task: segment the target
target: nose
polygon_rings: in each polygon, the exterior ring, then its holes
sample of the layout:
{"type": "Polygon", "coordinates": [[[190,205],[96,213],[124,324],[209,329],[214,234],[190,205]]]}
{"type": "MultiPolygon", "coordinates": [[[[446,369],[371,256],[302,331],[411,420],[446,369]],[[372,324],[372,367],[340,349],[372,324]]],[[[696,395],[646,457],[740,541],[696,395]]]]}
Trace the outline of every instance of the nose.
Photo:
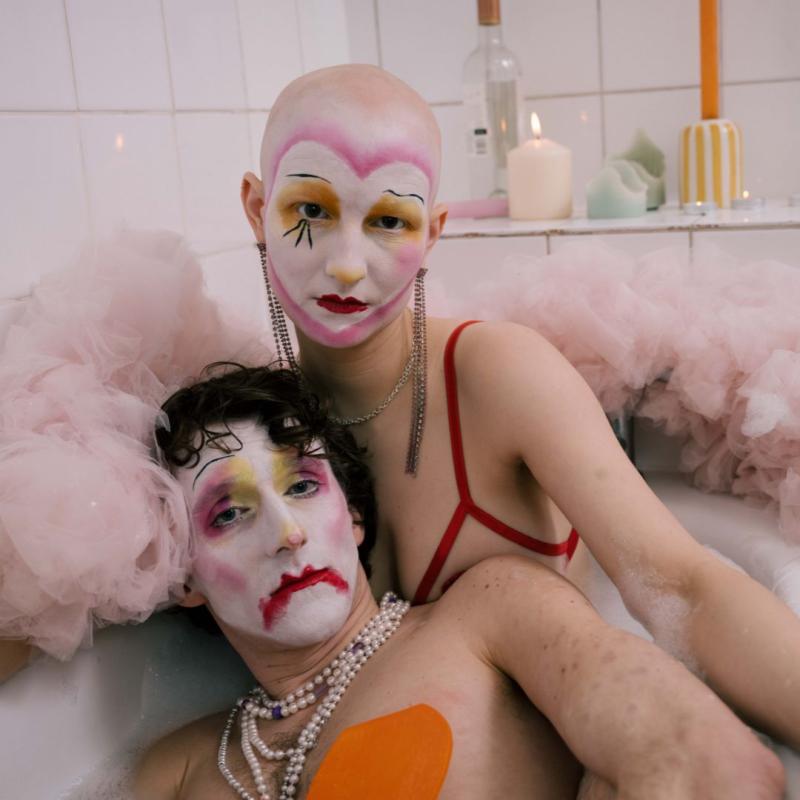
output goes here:
{"type": "Polygon", "coordinates": [[[364,243],[362,239],[363,234],[357,225],[342,225],[341,238],[336,252],[332,254],[326,265],[326,274],[333,278],[345,287],[353,286],[367,276],[367,265],[363,249],[364,243]]]}
{"type": "Polygon", "coordinates": [[[326,268],[326,273],[344,286],[349,287],[361,281],[366,275],[366,269],[365,265],[359,265],[351,263],[347,264],[339,262],[329,263],[326,268]]]}
{"type": "Polygon", "coordinates": [[[275,555],[285,550],[290,551],[299,550],[306,542],[307,538],[304,531],[292,520],[286,519],[281,525],[278,536],[275,551],[275,555]]]}

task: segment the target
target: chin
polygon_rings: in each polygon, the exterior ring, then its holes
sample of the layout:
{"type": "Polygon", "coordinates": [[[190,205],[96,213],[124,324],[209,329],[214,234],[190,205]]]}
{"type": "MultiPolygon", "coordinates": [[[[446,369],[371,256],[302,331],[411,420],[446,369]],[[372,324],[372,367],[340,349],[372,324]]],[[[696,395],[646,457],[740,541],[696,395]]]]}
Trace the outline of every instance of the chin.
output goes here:
{"type": "Polygon", "coordinates": [[[334,592],[327,586],[314,587],[304,590],[304,597],[293,598],[286,613],[275,625],[269,636],[275,643],[290,649],[306,647],[321,643],[335,637],[345,624],[351,612],[353,597],[350,591],[345,594],[334,592]]]}

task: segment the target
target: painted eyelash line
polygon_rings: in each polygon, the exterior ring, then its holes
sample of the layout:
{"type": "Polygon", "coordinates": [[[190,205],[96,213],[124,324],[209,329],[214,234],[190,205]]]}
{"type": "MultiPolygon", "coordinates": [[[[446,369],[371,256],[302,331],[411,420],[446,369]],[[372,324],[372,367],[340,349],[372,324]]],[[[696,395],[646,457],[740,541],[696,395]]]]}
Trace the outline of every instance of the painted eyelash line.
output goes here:
{"type": "Polygon", "coordinates": [[[307,219],[303,218],[293,227],[285,232],[282,237],[285,237],[299,228],[299,232],[294,246],[297,247],[302,239],[304,234],[307,233],[308,242],[311,249],[313,249],[313,244],[311,232],[311,225],[307,219]]]}
{"type": "Polygon", "coordinates": [[[419,195],[415,193],[402,194],[390,189],[386,189],[388,190],[384,190],[384,193],[390,193],[398,197],[414,197],[420,200],[423,205],[425,204],[423,198],[419,195]]]}

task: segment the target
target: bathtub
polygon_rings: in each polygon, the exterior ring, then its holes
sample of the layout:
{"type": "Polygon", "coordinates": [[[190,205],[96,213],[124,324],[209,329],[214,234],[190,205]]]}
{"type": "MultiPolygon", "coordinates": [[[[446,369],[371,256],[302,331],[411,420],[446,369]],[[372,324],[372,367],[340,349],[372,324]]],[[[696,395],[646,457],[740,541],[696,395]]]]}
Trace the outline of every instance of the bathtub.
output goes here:
{"type": "MultiPolygon", "coordinates": [[[[141,625],[109,628],[96,633],[93,647],[80,651],[68,664],[41,657],[0,687],[0,732],[3,761],[0,770],[0,796],[16,800],[109,800],[126,796],[123,788],[137,753],[146,743],[190,720],[229,706],[250,684],[247,670],[227,643],[194,627],[180,614],[160,613],[141,625]]],[[[637,423],[637,461],[656,493],[698,539],[741,566],[800,613],[800,549],[780,540],[773,513],[753,508],[732,497],[705,495],[687,486],[676,471],[677,445],[659,436],[658,432],[637,423]]],[[[639,634],[647,635],[625,610],[618,593],[596,563],[590,562],[589,596],[610,622],[639,634]]],[[[789,784],[788,798],[800,800],[800,758],[786,748],[776,748],[787,769],[789,784]]],[[[0,339],[19,311],[20,303],[0,302],[0,339]]]]}

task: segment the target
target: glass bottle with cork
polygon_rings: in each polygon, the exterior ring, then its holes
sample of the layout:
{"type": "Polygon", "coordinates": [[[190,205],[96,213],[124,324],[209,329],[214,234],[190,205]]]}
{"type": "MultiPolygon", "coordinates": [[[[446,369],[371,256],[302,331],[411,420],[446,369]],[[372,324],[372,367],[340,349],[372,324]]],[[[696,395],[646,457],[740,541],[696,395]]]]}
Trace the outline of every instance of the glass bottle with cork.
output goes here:
{"type": "Polygon", "coordinates": [[[516,58],[503,42],[500,20],[500,0],[478,0],[479,39],[477,48],[467,57],[463,72],[463,91],[471,199],[479,199],[507,194],[507,152],[518,145],[520,138],[520,123],[519,114],[522,106],[520,94],[520,72],[516,58]]]}

